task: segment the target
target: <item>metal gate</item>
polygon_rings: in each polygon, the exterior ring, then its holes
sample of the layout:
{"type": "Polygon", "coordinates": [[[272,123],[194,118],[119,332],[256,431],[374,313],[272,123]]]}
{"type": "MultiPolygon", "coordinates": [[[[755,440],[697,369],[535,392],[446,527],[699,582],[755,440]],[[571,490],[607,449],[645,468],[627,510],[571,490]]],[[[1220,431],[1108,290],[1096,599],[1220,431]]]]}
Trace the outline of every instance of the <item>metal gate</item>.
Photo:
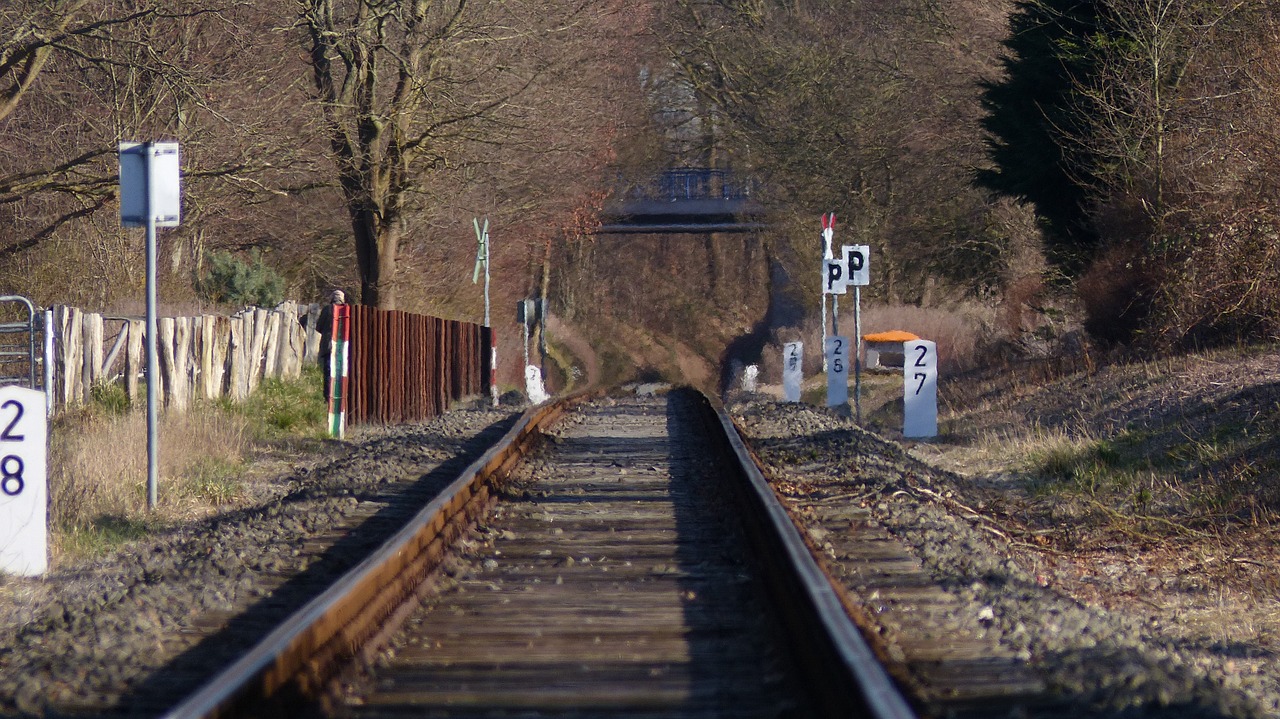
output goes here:
{"type": "Polygon", "coordinates": [[[40,389],[42,355],[37,353],[37,333],[42,323],[37,324],[37,313],[31,301],[25,297],[9,295],[0,295],[0,385],[23,385],[33,389],[40,389]],[[25,319],[21,318],[25,309],[25,319]]]}

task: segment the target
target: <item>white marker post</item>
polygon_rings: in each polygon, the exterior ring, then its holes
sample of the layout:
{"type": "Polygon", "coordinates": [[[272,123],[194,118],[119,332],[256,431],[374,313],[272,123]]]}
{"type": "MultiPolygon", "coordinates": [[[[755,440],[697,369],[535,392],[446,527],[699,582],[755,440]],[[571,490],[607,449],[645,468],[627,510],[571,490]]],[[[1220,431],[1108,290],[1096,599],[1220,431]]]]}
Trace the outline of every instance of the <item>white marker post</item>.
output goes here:
{"type": "Polygon", "coordinates": [[[0,387],[0,572],[29,576],[43,575],[48,569],[47,534],[47,443],[46,396],[44,392],[17,386],[0,387]]]}
{"type": "Polygon", "coordinates": [[[849,341],[847,337],[836,335],[827,338],[824,349],[824,355],[828,363],[827,380],[827,406],[832,407],[847,405],[848,398],[849,341]]]}
{"type": "Polygon", "coordinates": [[[937,412],[937,360],[936,343],[925,340],[916,340],[904,342],[904,438],[928,438],[938,436],[937,412]]]}
{"type": "Polygon", "coordinates": [[[783,354],[784,365],[783,372],[783,388],[785,402],[799,402],[801,398],[803,375],[803,342],[789,342],[784,345],[783,354]]]}
{"type": "Polygon", "coordinates": [[[180,166],[179,144],[175,142],[148,143],[121,142],[119,148],[121,222],[126,227],[146,226],[146,348],[148,455],[148,509],[154,509],[158,501],[158,439],[157,394],[159,379],[156,320],[157,313],[156,228],[178,226],[181,213],[180,166]]]}

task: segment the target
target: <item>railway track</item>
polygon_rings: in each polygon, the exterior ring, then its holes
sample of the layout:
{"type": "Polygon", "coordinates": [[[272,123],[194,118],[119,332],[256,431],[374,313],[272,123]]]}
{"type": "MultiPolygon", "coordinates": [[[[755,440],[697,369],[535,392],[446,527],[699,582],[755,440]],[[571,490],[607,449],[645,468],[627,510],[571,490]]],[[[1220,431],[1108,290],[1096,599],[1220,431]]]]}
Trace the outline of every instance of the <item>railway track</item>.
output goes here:
{"type": "Polygon", "coordinates": [[[587,400],[574,410],[559,404],[525,416],[504,438],[383,548],[265,638],[260,645],[174,709],[168,716],[224,716],[304,711],[351,717],[420,716],[735,716],[913,716],[865,645],[793,527],[750,462],[726,417],[693,392],[675,392],[666,397],[587,400]],[[461,538],[470,548],[450,554],[447,548],[461,538]]]}

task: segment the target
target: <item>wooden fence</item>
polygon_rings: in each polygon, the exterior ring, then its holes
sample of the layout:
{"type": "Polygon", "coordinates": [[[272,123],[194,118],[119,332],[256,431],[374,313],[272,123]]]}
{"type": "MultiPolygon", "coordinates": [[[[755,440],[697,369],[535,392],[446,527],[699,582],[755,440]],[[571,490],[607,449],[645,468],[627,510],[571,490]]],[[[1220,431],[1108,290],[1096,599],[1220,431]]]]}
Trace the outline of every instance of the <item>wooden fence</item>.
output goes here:
{"type": "Polygon", "coordinates": [[[454,401],[485,392],[490,374],[491,330],[476,324],[396,311],[383,311],[361,306],[352,306],[347,418],[351,424],[372,423],[395,423],[428,418],[440,414],[454,401]]]}
{"type": "MultiPolygon", "coordinates": [[[[421,315],[353,306],[348,381],[349,390],[348,423],[397,423],[432,417],[446,410],[452,401],[484,393],[490,374],[492,331],[479,325],[421,315]]],[[[273,310],[249,309],[230,317],[210,315],[157,319],[160,379],[158,394],[162,406],[182,412],[195,400],[244,399],[267,377],[290,378],[298,376],[304,363],[316,363],[320,338],[317,329],[320,305],[301,306],[288,301],[273,310]]],[[[98,383],[119,383],[136,403],[145,393],[145,320],[105,316],[63,306],[53,307],[54,351],[54,409],[83,403],[98,383]]]]}
{"type": "MultiPolygon", "coordinates": [[[[230,317],[210,315],[156,319],[160,383],[157,394],[164,407],[183,412],[196,399],[245,398],[267,377],[291,378],[299,375],[304,362],[315,362],[319,337],[315,327],[320,305],[305,307],[289,301],[272,310],[250,308],[230,317]]],[[[64,306],[53,307],[54,353],[54,407],[59,408],[83,403],[98,383],[120,383],[133,400],[145,395],[145,320],[137,318],[109,317],[64,306]]]]}

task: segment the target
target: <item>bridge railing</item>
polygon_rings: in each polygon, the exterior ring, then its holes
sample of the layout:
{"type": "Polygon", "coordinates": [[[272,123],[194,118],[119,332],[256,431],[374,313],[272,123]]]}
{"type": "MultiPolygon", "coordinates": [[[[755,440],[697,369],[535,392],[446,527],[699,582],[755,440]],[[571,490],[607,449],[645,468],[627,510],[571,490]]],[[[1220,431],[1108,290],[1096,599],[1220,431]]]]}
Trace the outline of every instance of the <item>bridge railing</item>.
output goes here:
{"type": "Polygon", "coordinates": [[[676,201],[703,200],[736,200],[748,198],[753,194],[755,182],[740,180],[732,170],[709,168],[676,168],[665,171],[655,180],[635,187],[628,195],[630,199],[642,199],[676,201]]]}

